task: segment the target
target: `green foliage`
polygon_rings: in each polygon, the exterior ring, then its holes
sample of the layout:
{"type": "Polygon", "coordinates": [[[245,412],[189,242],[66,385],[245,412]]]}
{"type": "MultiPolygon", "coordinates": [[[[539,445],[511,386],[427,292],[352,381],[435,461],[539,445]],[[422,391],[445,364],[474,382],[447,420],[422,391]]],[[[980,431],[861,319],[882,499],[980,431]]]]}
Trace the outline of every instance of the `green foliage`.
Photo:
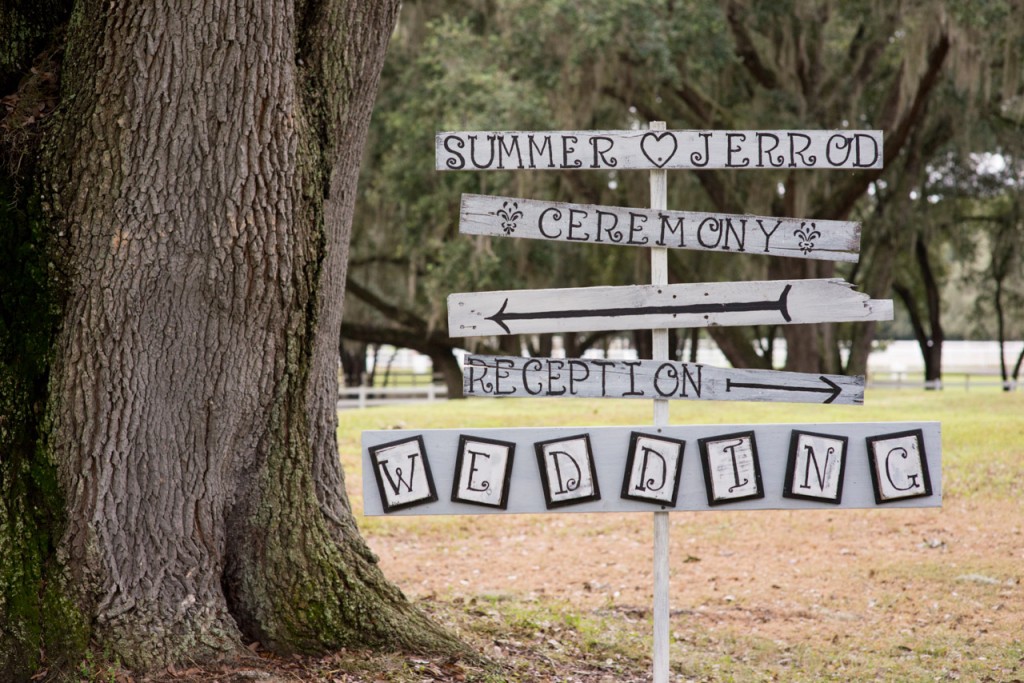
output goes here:
{"type": "MultiPolygon", "coordinates": [[[[1004,148],[1020,135],[1024,97],[1024,31],[1018,3],[995,1],[980,5],[959,0],[910,2],[789,0],[780,3],[533,0],[417,2],[404,13],[389,54],[357,207],[350,277],[422,323],[420,329],[445,331],[445,296],[452,291],[638,283],[648,279],[644,250],[466,237],[457,234],[459,195],[467,192],[625,206],[645,206],[649,202],[647,175],[641,172],[444,173],[433,170],[433,135],[440,130],[624,129],[663,119],[670,128],[884,128],[887,145],[886,167],[880,175],[832,172],[794,172],[784,169],[669,174],[670,208],[862,220],[861,265],[793,264],[758,257],[672,251],[669,258],[674,279],[695,281],[843,275],[876,298],[889,298],[895,277],[911,292],[922,292],[924,279],[913,256],[916,236],[926,241],[941,282],[962,291],[953,263],[965,264],[971,256],[963,247],[978,240],[950,240],[960,229],[947,207],[926,205],[921,198],[930,170],[944,164],[949,154],[1004,148]]],[[[345,320],[395,327],[395,317],[351,296],[345,320]]],[[[819,342],[821,348],[855,345],[867,350],[874,326],[842,326],[835,340],[819,342]]],[[[774,330],[741,331],[750,347],[774,330]]],[[[882,334],[910,334],[909,327],[881,326],[882,334]]],[[[950,296],[951,308],[971,306],[950,296]]],[[[863,373],[863,359],[849,369],[863,373]]]]}
{"type": "MultiPolygon", "coordinates": [[[[395,305],[424,319],[430,329],[444,329],[444,298],[455,290],[561,285],[634,282],[646,273],[642,251],[458,237],[457,225],[460,194],[467,192],[567,199],[630,205],[629,195],[647,193],[645,179],[610,173],[502,173],[480,174],[438,173],[434,169],[432,136],[441,129],[547,129],[553,127],[629,127],[640,120],[603,92],[620,55],[636,48],[644,63],[676,78],[668,47],[673,42],[704,40],[718,12],[697,4],[677,13],[668,33],[663,33],[665,8],[650,8],[649,3],[531,2],[497,4],[489,15],[468,10],[458,19],[435,3],[421,3],[405,15],[391,46],[371,133],[371,142],[360,188],[351,261],[351,277],[395,305]]],[[[392,319],[350,297],[346,320],[394,324],[392,319]]]]}
{"type": "Polygon", "coordinates": [[[98,656],[89,649],[78,663],[76,673],[81,683],[117,683],[120,674],[124,673],[118,661],[108,661],[98,656]]]}

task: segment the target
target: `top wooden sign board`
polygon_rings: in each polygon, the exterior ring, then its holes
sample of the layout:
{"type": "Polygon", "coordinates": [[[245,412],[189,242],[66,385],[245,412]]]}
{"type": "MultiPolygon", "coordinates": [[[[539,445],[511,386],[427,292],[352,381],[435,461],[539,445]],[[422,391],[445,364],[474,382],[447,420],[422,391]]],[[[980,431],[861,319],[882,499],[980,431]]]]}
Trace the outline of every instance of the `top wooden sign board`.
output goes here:
{"type": "Polygon", "coordinates": [[[670,131],[630,130],[626,131],[565,131],[443,132],[436,135],[436,170],[564,170],[605,169],[610,170],[699,169],[880,169],[883,165],[883,132],[875,130],[680,130],[670,131]]]}

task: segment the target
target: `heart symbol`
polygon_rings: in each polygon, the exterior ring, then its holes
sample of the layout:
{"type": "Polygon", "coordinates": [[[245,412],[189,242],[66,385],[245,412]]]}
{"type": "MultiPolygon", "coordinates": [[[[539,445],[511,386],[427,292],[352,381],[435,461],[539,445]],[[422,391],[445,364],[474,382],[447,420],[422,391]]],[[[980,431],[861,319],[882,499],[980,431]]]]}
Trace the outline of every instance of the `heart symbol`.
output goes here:
{"type": "Polygon", "coordinates": [[[640,144],[641,150],[645,157],[652,163],[659,168],[664,167],[671,159],[677,151],[677,142],[675,136],[671,133],[666,131],[664,132],[650,132],[646,133],[642,136],[640,144]]]}

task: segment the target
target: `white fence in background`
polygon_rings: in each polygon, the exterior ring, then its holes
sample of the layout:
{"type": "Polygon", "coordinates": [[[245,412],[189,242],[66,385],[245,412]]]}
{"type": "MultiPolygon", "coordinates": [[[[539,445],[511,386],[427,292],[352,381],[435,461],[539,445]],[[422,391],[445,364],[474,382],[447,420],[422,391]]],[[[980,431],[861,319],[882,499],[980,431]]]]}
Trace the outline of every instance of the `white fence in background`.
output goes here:
{"type": "Polygon", "coordinates": [[[898,373],[893,376],[883,379],[873,379],[869,377],[866,384],[868,388],[920,389],[929,390],[954,389],[961,389],[965,390],[998,388],[1008,391],[1018,391],[1021,387],[1021,382],[1003,382],[999,374],[985,373],[973,373],[955,374],[940,381],[925,381],[920,378],[919,373],[914,373],[911,377],[905,373],[898,373]]]}
{"type": "MultiPolygon", "coordinates": [[[[400,403],[409,403],[447,399],[447,388],[443,385],[430,384],[417,386],[395,387],[359,387],[343,388],[339,390],[338,409],[355,409],[400,403]]],[[[881,388],[915,390],[933,390],[938,389],[971,391],[998,389],[1004,387],[1000,376],[986,373],[959,375],[943,381],[939,387],[936,383],[923,381],[919,375],[909,376],[905,372],[890,377],[874,379],[869,377],[866,383],[868,389],[881,388]]],[[[1010,382],[1009,391],[1024,390],[1020,382],[1015,384],[1010,382]]]]}
{"type": "Polygon", "coordinates": [[[447,398],[447,388],[443,385],[431,384],[426,385],[394,387],[372,387],[362,386],[339,389],[338,409],[364,408],[374,406],[401,403],[438,400],[447,398]]]}

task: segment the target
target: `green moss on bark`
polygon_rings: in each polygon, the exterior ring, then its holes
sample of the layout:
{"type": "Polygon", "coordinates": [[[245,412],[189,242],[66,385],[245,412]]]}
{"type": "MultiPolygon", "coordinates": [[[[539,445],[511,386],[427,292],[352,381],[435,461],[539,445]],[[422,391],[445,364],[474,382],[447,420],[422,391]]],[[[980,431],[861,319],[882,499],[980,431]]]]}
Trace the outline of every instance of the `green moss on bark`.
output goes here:
{"type": "MultiPolygon", "coordinates": [[[[330,522],[316,496],[305,402],[313,336],[308,318],[315,306],[297,306],[287,334],[286,373],[269,427],[271,443],[268,454],[245,499],[247,504],[235,522],[235,542],[230,550],[225,585],[232,610],[243,632],[278,652],[314,653],[345,647],[363,647],[473,657],[468,647],[418,611],[380,571],[376,558],[356,531],[330,522]]],[[[319,294],[312,280],[307,291],[312,298],[319,294]]]]}
{"type": "Polygon", "coordinates": [[[59,316],[59,288],[50,271],[46,253],[44,225],[25,185],[18,192],[12,179],[5,175],[0,182],[0,680],[24,680],[41,668],[74,660],[83,652],[87,641],[87,623],[66,595],[56,548],[64,523],[64,500],[57,483],[55,466],[42,439],[52,342],[59,316]]]}
{"type": "Polygon", "coordinates": [[[417,609],[383,576],[372,553],[358,536],[340,540],[329,528],[314,496],[312,483],[301,465],[309,457],[295,451],[273,454],[261,486],[261,502],[251,510],[245,535],[254,542],[238,544],[228,574],[234,613],[249,636],[280,652],[314,653],[344,647],[364,647],[467,656],[471,655],[466,645],[433,623],[417,609]]]}
{"type": "Polygon", "coordinates": [[[1,492],[4,502],[0,509],[0,680],[23,680],[45,667],[59,668],[78,659],[85,649],[88,638],[87,622],[66,595],[59,565],[54,554],[53,505],[61,500],[52,494],[53,472],[39,453],[29,457],[12,453],[4,443],[5,458],[0,464],[1,492]]]}

